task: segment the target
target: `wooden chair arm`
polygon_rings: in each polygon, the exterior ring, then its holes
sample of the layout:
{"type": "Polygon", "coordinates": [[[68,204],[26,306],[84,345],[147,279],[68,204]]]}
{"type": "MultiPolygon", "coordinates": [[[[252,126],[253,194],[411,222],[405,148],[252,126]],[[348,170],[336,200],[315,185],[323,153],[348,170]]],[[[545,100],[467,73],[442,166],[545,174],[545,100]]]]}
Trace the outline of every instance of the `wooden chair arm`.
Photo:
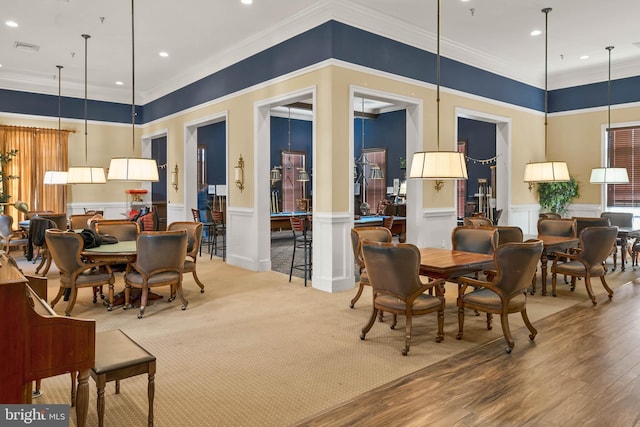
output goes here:
{"type": "Polygon", "coordinates": [[[479,287],[484,287],[488,286],[491,282],[483,281],[473,278],[465,276],[458,277],[458,296],[464,295],[468,286],[479,287]]]}

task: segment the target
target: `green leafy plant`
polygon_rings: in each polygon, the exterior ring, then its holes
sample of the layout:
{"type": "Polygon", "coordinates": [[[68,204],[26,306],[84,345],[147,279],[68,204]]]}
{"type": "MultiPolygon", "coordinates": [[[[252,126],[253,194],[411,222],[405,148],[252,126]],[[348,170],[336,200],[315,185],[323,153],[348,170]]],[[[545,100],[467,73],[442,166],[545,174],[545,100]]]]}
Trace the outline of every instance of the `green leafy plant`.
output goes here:
{"type": "Polygon", "coordinates": [[[562,215],[566,212],[569,205],[575,198],[579,197],[579,186],[576,180],[571,176],[570,181],[562,182],[538,183],[537,188],[538,195],[540,206],[544,210],[562,215]]]}
{"type": "MultiPolygon", "coordinates": [[[[11,197],[7,192],[7,185],[8,181],[13,179],[17,179],[20,177],[15,175],[11,175],[6,172],[6,167],[13,159],[18,154],[18,150],[13,149],[7,152],[0,153],[0,181],[1,185],[0,192],[0,203],[7,203],[11,197]]],[[[4,208],[4,206],[0,206],[0,208],[4,208]]]]}

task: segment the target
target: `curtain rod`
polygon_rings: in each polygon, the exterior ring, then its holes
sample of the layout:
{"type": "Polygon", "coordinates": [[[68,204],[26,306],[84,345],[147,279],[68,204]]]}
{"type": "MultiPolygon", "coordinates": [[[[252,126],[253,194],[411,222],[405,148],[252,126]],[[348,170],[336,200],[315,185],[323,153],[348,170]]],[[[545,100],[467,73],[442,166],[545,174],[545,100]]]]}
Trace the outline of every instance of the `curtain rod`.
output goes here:
{"type": "MultiPolygon", "coordinates": [[[[4,125],[0,124],[0,129],[20,129],[24,130],[43,131],[53,131],[58,132],[58,129],[50,128],[31,127],[25,126],[8,125],[4,125]]],[[[68,130],[62,129],[59,131],[63,132],[72,133],[76,133],[76,130],[68,130]]]]}

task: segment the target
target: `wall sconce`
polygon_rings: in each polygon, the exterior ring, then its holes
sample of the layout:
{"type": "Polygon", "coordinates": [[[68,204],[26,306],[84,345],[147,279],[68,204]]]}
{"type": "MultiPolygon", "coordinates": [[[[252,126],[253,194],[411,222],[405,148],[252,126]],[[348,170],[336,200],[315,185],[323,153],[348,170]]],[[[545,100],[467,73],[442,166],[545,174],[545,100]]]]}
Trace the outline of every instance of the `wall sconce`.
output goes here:
{"type": "Polygon", "coordinates": [[[244,189],[244,161],[242,157],[242,155],[239,156],[238,162],[234,169],[235,173],[235,183],[236,185],[240,190],[242,193],[244,189]]]}
{"type": "Polygon", "coordinates": [[[178,181],[178,174],[179,172],[178,165],[176,162],[174,169],[171,173],[171,184],[176,191],[178,191],[179,186],[178,181]]]}

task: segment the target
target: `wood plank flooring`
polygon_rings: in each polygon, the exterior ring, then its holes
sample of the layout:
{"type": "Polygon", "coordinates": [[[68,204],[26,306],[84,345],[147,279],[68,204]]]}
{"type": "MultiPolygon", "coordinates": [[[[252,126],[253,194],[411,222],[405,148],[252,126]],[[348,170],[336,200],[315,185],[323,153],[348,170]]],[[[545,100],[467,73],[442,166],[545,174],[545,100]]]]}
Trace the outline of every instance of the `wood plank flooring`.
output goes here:
{"type": "MultiPolygon", "coordinates": [[[[511,354],[504,352],[505,343],[502,338],[470,351],[457,355],[366,393],[325,413],[299,424],[303,426],[504,426],[640,426],[640,278],[616,288],[613,300],[609,301],[605,294],[599,295],[596,307],[589,301],[572,307],[534,323],[539,332],[535,341],[530,343],[526,327],[513,331],[516,346],[511,354]]],[[[500,322],[497,318],[493,325],[500,331],[500,322]]],[[[403,358],[399,353],[397,363],[402,364],[403,358]]]]}

